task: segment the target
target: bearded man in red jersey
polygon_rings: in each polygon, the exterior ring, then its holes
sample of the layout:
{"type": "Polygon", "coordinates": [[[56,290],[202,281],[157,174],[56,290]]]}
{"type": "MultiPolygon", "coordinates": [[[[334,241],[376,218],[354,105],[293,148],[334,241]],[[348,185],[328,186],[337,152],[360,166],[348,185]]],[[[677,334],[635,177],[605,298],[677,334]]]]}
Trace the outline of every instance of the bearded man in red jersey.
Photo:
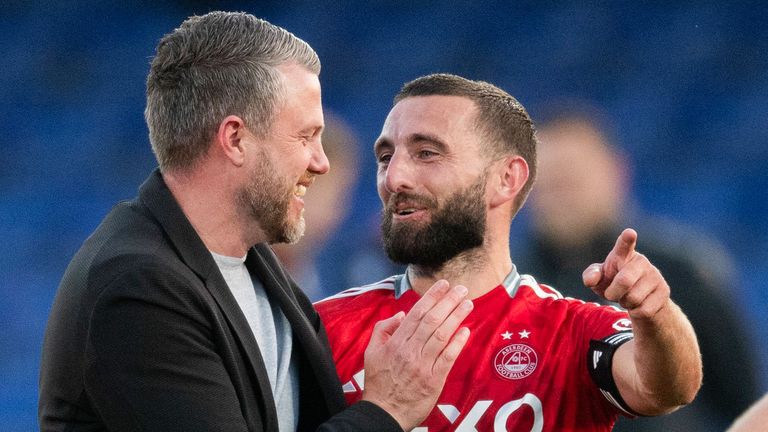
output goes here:
{"type": "MultiPolygon", "coordinates": [[[[638,234],[629,228],[620,235],[604,262],[586,268],[582,282],[600,295],[624,309],[564,298],[555,290],[516,270],[509,252],[510,223],[527,197],[536,174],[536,140],[532,121],[523,106],[513,97],[493,85],[444,74],[422,77],[403,86],[373,148],[378,162],[378,191],[384,207],[382,226],[386,253],[394,261],[408,265],[407,272],[364,287],[350,289],[316,304],[328,332],[339,375],[349,403],[360,399],[365,391],[366,368],[362,358],[374,323],[399,311],[408,311],[435,282],[467,286],[475,308],[463,323],[472,334],[452,369],[435,408],[417,430],[610,431],[619,414],[650,416],[671,412],[693,400],[702,382],[699,348],[694,331],[681,309],[670,299],[670,290],[659,271],[636,249],[638,234]]],[[[418,362],[421,352],[411,352],[401,362],[418,362]]],[[[436,329],[435,339],[450,338],[436,329]]]]}

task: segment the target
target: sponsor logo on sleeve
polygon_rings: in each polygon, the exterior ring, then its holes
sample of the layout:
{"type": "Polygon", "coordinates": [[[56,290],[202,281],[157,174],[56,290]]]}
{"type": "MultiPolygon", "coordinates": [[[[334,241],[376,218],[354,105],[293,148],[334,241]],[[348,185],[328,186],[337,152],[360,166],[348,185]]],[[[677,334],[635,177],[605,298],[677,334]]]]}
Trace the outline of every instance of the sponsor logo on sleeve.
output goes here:
{"type": "Polygon", "coordinates": [[[632,330],[632,324],[629,318],[623,318],[618,320],[611,326],[615,329],[619,331],[623,331],[632,330]]]}

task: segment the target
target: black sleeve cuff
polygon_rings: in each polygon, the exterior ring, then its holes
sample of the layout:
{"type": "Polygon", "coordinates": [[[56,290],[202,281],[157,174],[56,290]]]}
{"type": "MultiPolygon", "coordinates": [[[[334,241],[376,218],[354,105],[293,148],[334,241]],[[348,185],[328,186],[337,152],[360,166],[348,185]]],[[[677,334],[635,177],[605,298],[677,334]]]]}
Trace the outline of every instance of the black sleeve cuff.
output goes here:
{"type": "Polygon", "coordinates": [[[377,405],[368,401],[362,400],[347,408],[333,417],[327,422],[320,426],[317,430],[324,432],[339,431],[404,432],[398,422],[386,411],[377,405]]]}
{"type": "Polygon", "coordinates": [[[633,332],[627,331],[611,335],[601,340],[591,340],[589,349],[587,353],[587,366],[591,377],[606,399],[622,411],[629,416],[635,417],[640,415],[632,410],[622,398],[614,380],[612,369],[613,357],[619,346],[633,339],[633,332]]]}

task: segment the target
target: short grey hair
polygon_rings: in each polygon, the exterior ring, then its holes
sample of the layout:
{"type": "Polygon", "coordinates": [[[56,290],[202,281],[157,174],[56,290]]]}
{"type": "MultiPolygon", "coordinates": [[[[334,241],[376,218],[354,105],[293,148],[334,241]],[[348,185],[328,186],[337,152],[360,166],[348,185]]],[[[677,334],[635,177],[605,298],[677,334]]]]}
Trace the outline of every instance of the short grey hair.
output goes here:
{"type": "Polygon", "coordinates": [[[147,77],[147,103],[145,114],[151,144],[161,170],[186,170],[195,166],[207,152],[220,123],[228,115],[240,116],[252,132],[259,136],[265,136],[269,133],[274,116],[282,101],[284,89],[277,67],[287,63],[297,63],[316,75],[320,72],[320,61],[314,50],[305,42],[284,29],[247,13],[227,12],[213,12],[200,16],[192,16],[160,40],[147,77]]]}

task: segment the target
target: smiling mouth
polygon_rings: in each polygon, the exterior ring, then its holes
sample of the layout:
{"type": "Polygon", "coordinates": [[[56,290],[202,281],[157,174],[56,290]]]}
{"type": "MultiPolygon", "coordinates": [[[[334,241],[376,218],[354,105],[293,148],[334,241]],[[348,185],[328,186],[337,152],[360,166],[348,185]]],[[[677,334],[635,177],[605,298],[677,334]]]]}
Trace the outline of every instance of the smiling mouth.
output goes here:
{"type": "Polygon", "coordinates": [[[307,190],[307,186],[303,185],[296,185],[294,188],[294,195],[301,198],[305,196],[307,190]]]}
{"type": "Polygon", "coordinates": [[[429,209],[437,208],[436,203],[425,197],[413,194],[402,193],[391,196],[385,209],[395,218],[411,219],[411,217],[415,218],[419,218],[427,214],[429,209]]]}
{"type": "Polygon", "coordinates": [[[392,212],[393,219],[398,220],[404,221],[411,220],[420,220],[426,216],[426,208],[405,207],[401,209],[397,209],[392,212]]]}

